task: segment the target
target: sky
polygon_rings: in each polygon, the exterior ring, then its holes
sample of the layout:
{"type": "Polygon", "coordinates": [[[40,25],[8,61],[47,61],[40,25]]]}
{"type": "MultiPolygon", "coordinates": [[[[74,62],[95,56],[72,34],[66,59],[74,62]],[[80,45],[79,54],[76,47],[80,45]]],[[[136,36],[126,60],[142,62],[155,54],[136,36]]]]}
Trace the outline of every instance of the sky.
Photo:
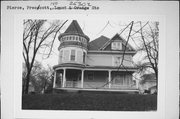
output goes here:
{"type": "MultiPolygon", "coordinates": [[[[100,18],[95,19],[95,18],[93,19],[78,19],[77,21],[82,29],[84,33],[85,34],[90,38],[90,42],[91,41],[101,36],[102,35],[107,36],[105,37],[111,38],[116,34],[121,32],[121,30],[125,28],[131,21],[128,21],[114,20],[111,19],[111,20],[100,18]]],[[[49,64],[49,66],[53,66],[58,64],[58,47],[60,43],[57,37],[54,43],[52,55],[47,59],[42,58],[42,55],[38,55],[36,59],[37,60],[43,64],[46,68],[49,64]]],[[[73,20],[67,20],[69,21],[65,24],[60,32],[63,33],[65,31],[72,21],[73,20]]],[[[135,48],[136,46],[130,39],[129,43],[135,48]]],[[[136,57],[136,60],[140,58],[141,57],[140,55],[136,57]]],[[[125,39],[126,39],[124,34],[120,35],[125,39]]],[[[127,34],[128,30],[126,31],[123,32],[127,34]]]]}

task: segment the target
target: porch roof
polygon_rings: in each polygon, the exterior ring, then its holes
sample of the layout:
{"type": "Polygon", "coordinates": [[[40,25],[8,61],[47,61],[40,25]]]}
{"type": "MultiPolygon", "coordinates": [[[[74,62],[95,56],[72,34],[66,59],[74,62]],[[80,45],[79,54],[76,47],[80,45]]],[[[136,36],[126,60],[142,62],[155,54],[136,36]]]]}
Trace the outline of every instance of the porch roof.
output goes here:
{"type": "Polygon", "coordinates": [[[57,69],[70,68],[74,69],[89,70],[103,70],[101,71],[107,70],[116,71],[120,71],[135,72],[137,69],[137,67],[132,67],[134,66],[129,67],[131,66],[127,67],[126,65],[126,67],[122,67],[108,66],[93,66],[80,64],[68,63],[64,63],[66,64],[62,64],[56,65],[52,68],[57,69]]]}

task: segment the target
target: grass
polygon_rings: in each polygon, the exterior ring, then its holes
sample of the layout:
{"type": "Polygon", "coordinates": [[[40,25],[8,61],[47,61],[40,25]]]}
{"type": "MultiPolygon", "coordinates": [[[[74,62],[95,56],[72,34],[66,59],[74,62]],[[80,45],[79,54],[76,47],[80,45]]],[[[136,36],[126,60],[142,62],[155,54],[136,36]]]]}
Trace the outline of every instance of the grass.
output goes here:
{"type": "Polygon", "coordinates": [[[89,93],[85,92],[81,93],[69,92],[62,92],[64,93],[54,94],[45,94],[23,95],[22,100],[22,109],[26,109],[45,110],[92,110],[99,111],[97,110],[104,111],[147,111],[156,110],[157,108],[157,95],[148,95],[130,94],[110,93],[89,93]]]}

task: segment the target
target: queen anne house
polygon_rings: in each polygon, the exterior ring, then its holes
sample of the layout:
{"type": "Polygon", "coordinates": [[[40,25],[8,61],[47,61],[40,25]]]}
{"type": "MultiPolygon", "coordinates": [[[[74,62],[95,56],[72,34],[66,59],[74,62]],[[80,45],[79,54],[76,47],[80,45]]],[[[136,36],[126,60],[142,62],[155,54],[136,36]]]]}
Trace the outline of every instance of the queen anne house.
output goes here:
{"type": "Polygon", "coordinates": [[[53,86],[54,90],[69,90],[67,89],[76,90],[96,90],[94,91],[100,90],[105,91],[103,90],[110,91],[137,91],[138,88],[136,87],[132,74],[138,69],[133,66],[132,59],[136,52],[130,44],[126,45],[126,41],[121,37],[117,34],[110,39],[104,36],[101,36],[91,42],[88,36],[84,34],[81,28],[76,20],[73,20],[69,26],[64,33],[60,34],[58,38],[60,42],[59,49],[58,47],[59,53],[59,57],[58,64],[53,67],[55,71],[53,86]],[[123,65],[120,65],[123,59],[123,65]]]}

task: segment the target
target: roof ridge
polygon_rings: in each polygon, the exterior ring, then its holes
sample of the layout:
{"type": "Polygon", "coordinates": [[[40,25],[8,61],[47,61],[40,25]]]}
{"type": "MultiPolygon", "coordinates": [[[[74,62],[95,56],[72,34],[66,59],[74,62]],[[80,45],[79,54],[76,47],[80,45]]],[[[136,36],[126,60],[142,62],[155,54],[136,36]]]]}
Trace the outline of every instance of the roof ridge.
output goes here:
{"type": "Polygon", "coordinates": [[[104,37],[108,39],[111,39],[103,35],[100,36],[91,41],[92,42],[99,39],[99,38],[104,37]]]}
{"type": "Polygon", "coordinates": [[[95,50],[100,50],[100,49],[104,44],[105,43],[110,40],[109,39],[109,38],[105,36],[102,35],[100,36],[99,37],[95,39],[90,42],[89,43],[89,47],[92,51],[92,49],[95,50]]]}

